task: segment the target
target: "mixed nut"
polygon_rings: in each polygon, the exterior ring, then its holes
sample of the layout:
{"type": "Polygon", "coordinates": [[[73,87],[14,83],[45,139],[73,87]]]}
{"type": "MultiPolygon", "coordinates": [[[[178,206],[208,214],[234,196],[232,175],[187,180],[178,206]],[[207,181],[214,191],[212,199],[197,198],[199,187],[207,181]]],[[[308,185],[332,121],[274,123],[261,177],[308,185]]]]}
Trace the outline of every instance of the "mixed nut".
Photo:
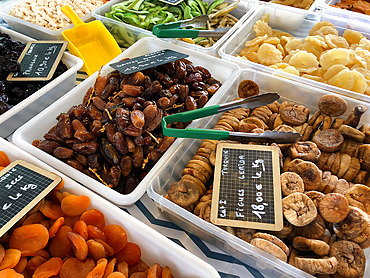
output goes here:
{"type": "Polygon", "coordinates": [[[40,89],[52,80],[56,78],[67,70],[67,66],[60,61],[51,80],[45,81],[20,82],[8,81],[6,79],[10,73],[20,71],[20,67],[18,59],[24,49],[25,45],[20,42],[12,40],[8,34],[0,33],[0,115],[4,113],[40,89]]]}
{"type": "MultiPolygon", "coordinates": [[[[266,130],[289,131],[299,132],[303,137],[301,141],[291,144],[271,144],[279,149],[281,174],[280,179],[283,198],[282,207],[284,218],[284,226],[281,231],[273,232],[244,228],[220,227],[255,246],[300,269],[313,275],[324,275],[334,274],[338,277],[363,277],[365,269],[366,260],[363,249],[370,247],[370,140],[370,126],[365,124],[357,128],[362,116],[367,110],[366,106],[358,105],[346,119],[337,118],[347,111],[347,102],[340,97],[333,95],[325,95],[318,102],[319,110],[311,116],[307,107],[287,101],[280,103],[276,102],[250,110],[241,108],[224,113],[213,129],[220,130],[259,133],[266,130]]],[[[181,179],[170,186],[166,198],[210,223],[213,171],[218,140],[204,140],[183,171],[181,179]]],[[[258,85],[250,80],[243,80],[239,87],[239,98],[258,94],[258,85]]],[[[261,144],[253,141],[248,144],[261,144]]]]}
{"type": "MultiPolygon", "coordinates": [[[[190,60],[182,59],[140,72],[127,75],[114,71],[105,76],[98,76],[94,86],[87,91],[82,104],[74,105],[68,112],[59,114],[57,124],[44,135],[44,140],[37,140],[32,143],[42,150],[60,159],[69,165],[119,192],[126,194],[132,192],[162,155],[171,145],[176,138],[163,136],[160,125],[163,117],[170,114],[203,107],[211,96],[217,91],[222,84],[212,77],[209,71],[203,67],[194,65],[190,60]]],[[[172,124],[176,128],[184,128],[188,123],[172,124]]]]}

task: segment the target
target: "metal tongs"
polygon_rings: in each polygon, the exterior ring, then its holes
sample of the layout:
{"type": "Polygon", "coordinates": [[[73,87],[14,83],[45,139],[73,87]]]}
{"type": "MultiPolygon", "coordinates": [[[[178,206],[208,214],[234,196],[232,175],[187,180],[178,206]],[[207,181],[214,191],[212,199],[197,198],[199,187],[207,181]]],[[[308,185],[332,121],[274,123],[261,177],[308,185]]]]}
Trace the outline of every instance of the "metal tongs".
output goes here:
{"type": "Polygon", "coordinates": [[[160,38],[185,38],[208,37],[219,37],[223,36],[226,32],[230,30],[230,28],[218,28],[214,30],[207,30],[185,29],[180,28],[190,27],[197,28],[205,25],[209,19],[209,15],[201,15],[187,20],[179,21],[168,23],[156,25],[153,28],[152,33],[156,36],[160,38]]]}
{"type": "Polygon", "coordinates": [[[300,133],[295,132],[271,131],[266,131],[262,133],[255,133],[233,132],[218,130],[204,129],[190,128],[182,129],[168,128],[167,124],[178,122],[186,122],[220,113],[239,108],[254,108],[269,104],[280,98],[280,96],[276,93],[267,93],[219,105],[215,105],[194,110],[170,115],[163,118],[162,123],[163,134],[166,136],[182,138],[208,139],[211,140],[231,140],[243,142],[252,141],[260,142],[291,143],[298,141],[302,137],[300,133]]]}

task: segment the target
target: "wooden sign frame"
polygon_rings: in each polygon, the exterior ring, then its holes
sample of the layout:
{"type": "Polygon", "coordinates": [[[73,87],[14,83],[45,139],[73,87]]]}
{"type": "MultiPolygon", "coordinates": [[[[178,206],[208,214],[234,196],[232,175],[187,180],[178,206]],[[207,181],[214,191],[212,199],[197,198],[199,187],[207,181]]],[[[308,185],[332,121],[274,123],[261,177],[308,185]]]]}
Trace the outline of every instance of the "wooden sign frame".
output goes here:
{"type": "Polygon", "coordinates": [[[217,145],[215,166],[211,210],[211,215],[210,222],[216,225],[236,227],[267,230],[278,231],[283,228],[282,197],[281,193],[280,174],[280,170],[279,153],[277,147],[258,145],[235,144],[227,143],[220,143],[217,145]],[[219,218],[218,214],[220,197],[219,198],[221,177],[223,150],[225,149],[256,150],[267,151],[271,152],[272,158],[273,179],[274,209],[274,224],[266,223],[262,223],[250,221],[235,220],[231,219],[219,218]]]}
{"type": "Polygon", "coordinates": [[[51,68],[47,77],[14,77],[14,72],[9,74],[7,78],[7,81],[46,81],[51,79],[67,47],[68,42],[66,41],[32,41],[27,43],[23,51],[18,59],[18,63],[19,61],[20,65],[24,57],[27,53],[32,44],[44,44],[49,43],[58,44],[62,44],[62,46],[51,68]]]}
{"type": "Polygon", "coordinates": [[[47,187],[22,209],[10,220],[2,227],[0,229],[0,237],[5,233],[25,215],[36,205],[49,193],[62,181],[62,178],[52,173],[38,167],[25,161],[21,160],[16,160],[10,164],[0,172],[0,178],[8,173],[8,171],[17,165],[23,166],[54,181],[47,186],[47,187]]]}

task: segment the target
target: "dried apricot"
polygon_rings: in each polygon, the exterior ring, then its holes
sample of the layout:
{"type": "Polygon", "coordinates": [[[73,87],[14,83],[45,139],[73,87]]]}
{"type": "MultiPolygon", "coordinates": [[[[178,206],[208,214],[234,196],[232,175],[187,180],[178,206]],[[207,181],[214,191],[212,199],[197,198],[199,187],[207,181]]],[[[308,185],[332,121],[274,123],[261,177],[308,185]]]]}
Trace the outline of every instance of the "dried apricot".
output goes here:
{"type": "Polygon", "coordinates": [[[59,257],[54,257],[49,260],[38,267],[35,271],[33,275],[33,278],[47,278],[51,276],[59,274],[60,271],[63,264],[63,262],[61,258],[59,257]]]}
{"type": "Polygon", "coordinates": [[[71,216],[77,216],[83,214],[90,205],[90,201],[89,197],[83,195],[77,196],[72,194],[67,196],[62,200],[61,205],[61,210],[62,210],[64,214],[71,216]]]}
{"type": "Polygon", "coordinates": [[[66,216],[64,217],[65,219],[65,225],[66,225],[72,228],[72,230],[79,219],[81,217],[77,216],[66,216]]]}
{"type": "Polygon", "coordinates": [[[87,259],[82,261],[76,258],[70,258],[66,260],[65,260],[59,274],[60,278],[86,278],[86,277],[91,270],[95,267],[95,263],[92,259],[88,258],[87,259]]]}
{"type": "Polygon", "coordinates": [[[104,226],[103,230],[107,239],[107,243],[111,246],[113,247],[115,253],[119,252],[120,251],[126,247],[127,241],[127,236],[126,232],[121,226],[115,225],[109,225],[105,227],[104,226]]]}
{"type": "Polygon", "coordinates": [[[86,277],[87,278],[102,278],[104,274],[104,272],[108,262],[106,258],[101,258],[103,259],[98,260],[97,264],[94,268],[94,269],[90,271],[86,277]]]}
{"type": "Polygon", "coordinates": [[[27,257],[23,256],[22,255],[17,265],[13,268],[16,272],[20,273],[24,273],[23,272],[25,269],[27,265],[27,257]]]}
{"type": "Polygon", "coordinates": [[[85,240],[88,240],[88,233],[87,226],[85,222],[81,220],[78,220],[74,226],[73,231],[77,233],[82,236],[85,240]]]}
{"type": "Polygon", "coordinates": [[[149,268],[147,278],[161,278],[162,276],[162,267],[157,263],[154,264],[149,268]]]}
{"type": "Polygon", "coordinates": [[[129,277],[129,267],[127,263],[128,262],[123,261],[117,264],[116,265],[116,270],[124,274],[126,276],[124,277],[129,277]]]}
{"type": "Polygon", "coordinates": [[[5,167],[9,165],[10,163],[8,156],[2,151],[0,151],[0,166],[5,167]]]}
{"type": "Polygon", "coordinates": [[[60,205],[51,201],[47,200],[46,200],[40,205],[39,209],[45,216],[53,220],[55,220],[59,218],[64,216],[64,214],[61,209],[60,205]]]}
{"type": "Polygon", "coordinates": [[[36,212],[30,215],[23,221],[22,226],[33,224],[39,223],[43,220],[44,220],[45,217],[44,216],[41,212],[36,212]]]}
{"type": "Polygon", "coordinates": [[[24,276],[16,272],[14,269],[8,269],[10,268],[3,270],[0,271],[0,278],[23,278],[24,276]]]}
{"type": "Polygon", "coordinates": [[[95,240],[103,245],[107,254],[107,257],[111,257],[114,253],[114,249],[104,241],[100,239],[95,239],[95,240]]]}
{"type": "MultiPolygon", "coordinates": [[[[130,277],[133,273],[138,272],[146,272],[149,268],[149,267],[144,261],[140,260],[140,261],[135,264],[131,265],[130,264],[129,271],[129,275],[130,277]]],[[[117,260],[118,262],[118,259],[117,260]]]]}
{"type": "Polygon", "coordinates": [[[73,232],[69,232],[68,234],[67,232],[67,237],[72,243],[72,247],[74,254],[78,259],[83,260],[87,257],[88,251],[88,246],[86,242],[83,238],[83,237],[78,234],[73,232]]]}
{"type": "Polygon", "coordinates": [[[100,239],[106,242],[107,242],[107,239],[105,233],[100,228],[90,225],[87,226],[88,238],[91,239],[100,239]]]}
{"type": "Polygon", "coordinates": [[[29,225],[23,226],[14,230],[10,238],[9,247],[20,250],[23,256],[27,256],[36,252],[42,249],[47,245],[49,238],[49,233],[47,229],[43,225],[39,224],[33,224],[29,225]]]}
{"type": "Polygon", "coordinates": [[[64,225],[64,217],[61,217],[57,219],[53,224],[49,230],[49,237],[52,238],[54,237],[57,232],[60,228],[61,227],[64,225]]]}
{"type": "Polygon", "coordinates": [[[174,278],[174,277],[171,272],[170,268],[168,266],[164,266],[166,267],[163,267],[162,274],[162,278],[174,278]]]}
{"type": "Polygon", "coordinates": [[[8,249],[5,251],[5,255],[4,258],[0,264],[0,270],[6,269],[7,268],[11,268],[15,267],[18,263],[21,257],[21,253],[19,250],[15,249],[8,249]]]}
{"type": "MultiPolygon", "coordinates": [[[[115,265],[117,260],[115,259],[117,258],[114,258],[110,260],[107,265],[105,270],[103,278],[107,278],[110,274],[114,272],[115,265]]],[[[125,275],[124,277],[126,277],[125,275]]]]}
{"type": "Polygon", "coordinates": [[[98,260],[102,258],[106,257],[106,252],[104,246],[100,243],[92,239],[91,239],[86,242],[88,247],[88,253],[90,258],[91,256],[94,260],[98,260]]]}
{"type": "Polygon", "coordinates": [[[115,272],[111,273],[111,274],[106,277],[108,278],[127,278],[120,272],[115,272]]]}
{"type": "Polygon", "coordinates": [[[103,229],[105,226],[105,221],[104,216],[99,210],[95,209],[91,209],[86,211],[81,215],[80,220],[82,220],[88,225],[96,226],[97,227],[101,229],[103,229]]]}
{"type": "Polygon", "coordinates": [[[130,266],[139,262],[141,258],[141,251],[140,247],[136,244],[131,242],[126,243],[126,247],[116,254],[117,262],[119,262],[126,261],[128,264],[130,266]]]}
{"type": "Polygon", "coordinates": [[[72,228],[68,226],[62,226],[58,231],[55,236],[51,241],[49,248],[50,254],[55,257],[61,257],[63,258],[68,255],[72,247],[72,245],[71,241],[67,238],[67,233],[72,232],[72,228]]]}
{"type": "Polygon", "coordinates": [[[27,263],[26,269],[28,274],[30,275],[34,275],[33,274],[38,267],[47,261],[48,260],[40,256],[34,256],[36,257],[32,257],[27,263]]]}

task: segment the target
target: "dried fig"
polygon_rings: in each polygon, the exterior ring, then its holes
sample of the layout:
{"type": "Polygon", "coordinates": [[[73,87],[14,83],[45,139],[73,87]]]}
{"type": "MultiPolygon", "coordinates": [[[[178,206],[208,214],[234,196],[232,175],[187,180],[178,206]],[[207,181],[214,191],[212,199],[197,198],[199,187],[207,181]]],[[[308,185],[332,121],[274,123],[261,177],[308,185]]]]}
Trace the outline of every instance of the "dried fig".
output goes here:
{"type": "Polygon", "coordinates": [[[319,204],[319,211],[321,215],[325,220],[329,222],[336,223],[343,221],[347,216],[350,210],[350,208],[347,200],[344,195],[337,193],[329,193],[324,196],[321,200],[319,204]]]}
{"type": "Polygon", "coordinates": [[[302,193],[293,193],[282,199],[283,211],[285,217],[292,225],[300,227],[304,226],[312,222],[316,218],[317,214],[317,209],[312,201],[309,197],[302,193]]]}
{"type": "Polygon", "coordinates": [[[299,175],[293,172],[285,172],[280,175],[280,179],[282,192],[284,196],[287,196],[295,192],[298,192],[303,193],[304,191],[304,185],[303,181],[299,175]]]}
{"type": "Polygon", "coordinates": [[[327,152],[334,152],[340,149],[344,141],[344,138],[342,134],[338,130],[334,129],[326,129],[316,133],[312,139],[313,142],[316,143],[317,147],[322,151],[327,152]]]}

